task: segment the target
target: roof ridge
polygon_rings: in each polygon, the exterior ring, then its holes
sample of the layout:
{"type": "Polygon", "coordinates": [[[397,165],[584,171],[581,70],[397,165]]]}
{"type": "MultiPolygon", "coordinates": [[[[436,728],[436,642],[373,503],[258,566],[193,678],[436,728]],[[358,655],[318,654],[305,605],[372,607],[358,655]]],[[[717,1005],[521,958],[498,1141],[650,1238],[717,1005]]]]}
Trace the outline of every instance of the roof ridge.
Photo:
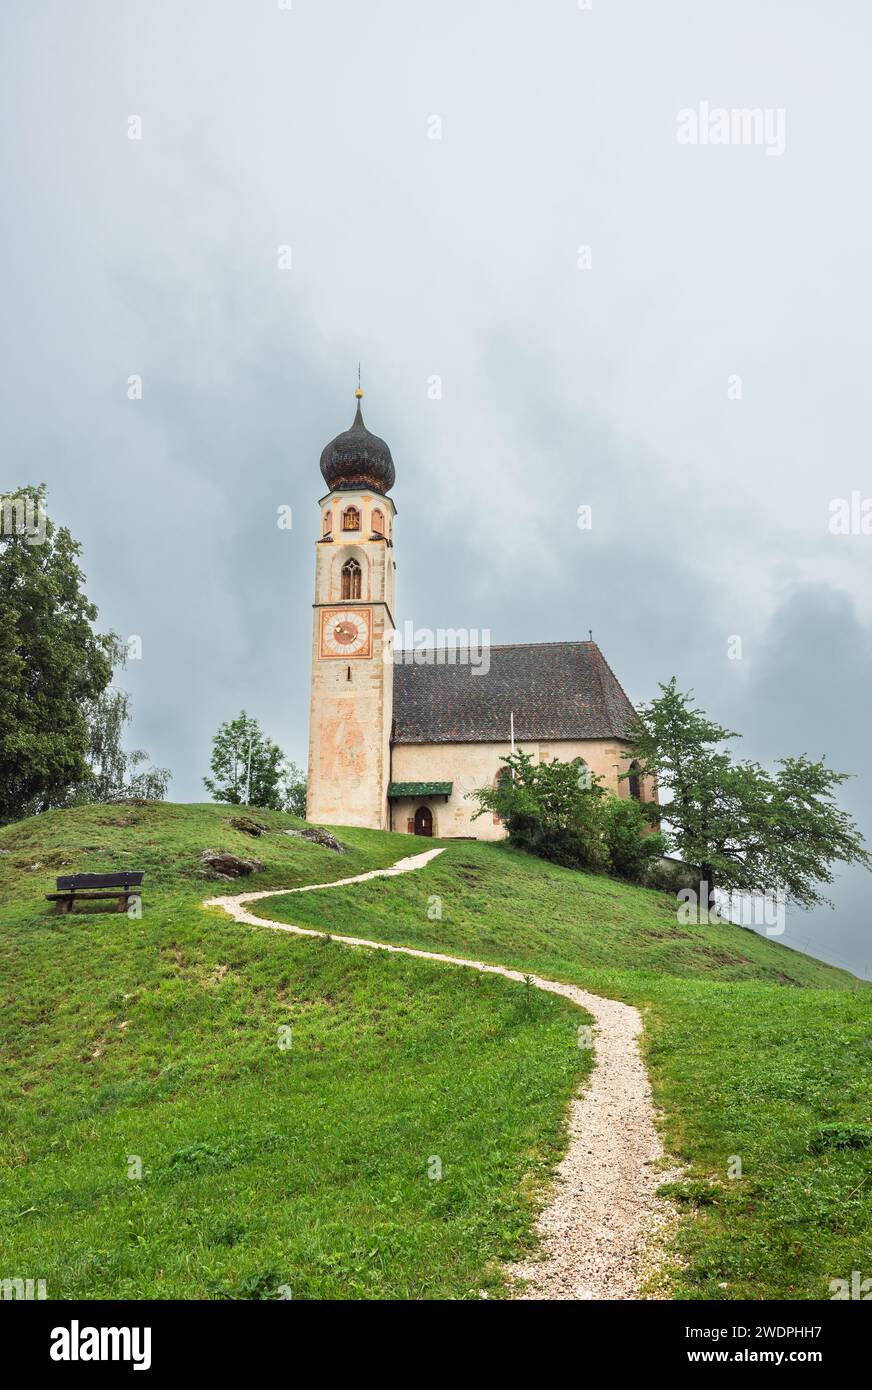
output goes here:
{"type": "Polygon", "coordinates": [[[609,705],[609,700],[605,688],[602,671],[602,666],[606,664],[601,653],[597,647],[597,653],[600,659],[600,662],[594,662],[597,678],[602,696],[603,704],[610,732],[614,733],[614,722],[611,717],[611,711],[609,705]]]}
{"type": "MultiPolygon", "coordinates": [[[[583,646],[590,646],[600,651],[596,642],[585,639],[559,639],[554,641],[540,642],[503,643],[498,644],[492,643],[487,644],[490,650],[515,650],[519,648],[530,648],[564,646],[576,647],[583,646]]],[[[438,647],[408,649],[420,651],[443,650],[438,647]]],[[[455,647],[454,650],[468,650],[468,647],[455,647]]],[[[447,632],[453,629],[442,629],[447,632]]]]}
{"type": "MultiPolygon", "coordinates": [[[[634,713],[636,713],[635,709],[627,694],[601,650],[593,643],[596,648],[599,660],[608,672],[618,690],[634,713]]],[[[604,701],[607,711],[610,715],[606,693],[605,689],[602,683],[602,672],[598,669],[598,676],[600,680],[604,701]]],[[[612,727],[612,732],[616,737],[614,727],[615,721],[610,719],[610,723],[612,727]]]]}

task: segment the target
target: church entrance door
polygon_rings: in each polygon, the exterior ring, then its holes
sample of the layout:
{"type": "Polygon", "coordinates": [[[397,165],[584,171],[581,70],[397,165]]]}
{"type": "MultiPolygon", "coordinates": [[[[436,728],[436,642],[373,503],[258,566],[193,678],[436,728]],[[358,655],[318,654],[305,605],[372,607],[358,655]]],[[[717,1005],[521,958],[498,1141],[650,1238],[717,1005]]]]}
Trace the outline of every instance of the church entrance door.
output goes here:
{"type": "Polygon", "coordinates": [[[432,818],[432,814],[429,807],[423,806],[416,809],[414,820],[414,833],[417,835],[432,836],[433,832],[432,818]]]}

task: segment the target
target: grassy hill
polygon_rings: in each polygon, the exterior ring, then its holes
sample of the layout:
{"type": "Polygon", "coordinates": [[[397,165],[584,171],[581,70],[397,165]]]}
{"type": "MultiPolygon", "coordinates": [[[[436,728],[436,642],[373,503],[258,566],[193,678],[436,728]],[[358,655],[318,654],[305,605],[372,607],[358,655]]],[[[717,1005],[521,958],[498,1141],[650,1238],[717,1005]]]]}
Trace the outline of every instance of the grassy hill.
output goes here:
{"type": "MultiPolygon", "coordinates": [[[[404,836],[343,829],[344,856],[283,833],[299,823],[278,813],[258,813],[271,832],[255,841],[230,827],[228,807],[152,805],[53,812],[0,830],[0,1003],[4,1064],[0,1095],[0,1276],[46,1277],[50,1297],[269,1297],[286,1284],[296,1297],[475,1297],[504,1291],[499,1264],[528,1247],[546,1176],[563,1150],[566,1103],[590,1059],[575,1043],[580,1010],[502,979],[242,926],[201,903],[210,894],[329,881],[388,864],[419,846],[404,836]],[[142,920],[111,913],[54,918],[44,898],[55,873],[126,866],[147,872],[142,920]],[[235,889],[202,878],[200,851],[221,847],[262,860],[264,870],[235,889]]],[[[691,1166],[677,1195],[689,1214],[676,1239],[684,1264],[670,1291],[688,1298],[827,1297],[829,1279],[872,1268],[871,990],[853,977],[737,927],[680,927],[670,898],[542,863],[494,845],[447,841],[445,854],[415,875],[260,902],[259,914],[331,931],[467,954],[572,981],[644,1008],[645,1048],[669,1147],[691,1166]],[[441,899],[441,921],[428,916],[434,894],[441,899]]]]}
{"type": "Polygon", "coordinates": [[[409,849],[408,838],[349,831],[344,856],[283,833],[299,822],[281,814],[258,813],[272,833],[255,841],[230,827],[226,806],[91,807],[49,814],[0,830],[0,1031],[4,1064],[0,1086],[0,1277],[46,1278],[48,1297],[270,1297],[287,1285],[295,1298],[472,1297],[504,1288],[498,1263],[529,1247],[536,1194],[562,1151],[565,1107],[591,1060],[577,1045],[578,1010],[500,979],[240,926],[201,902],[217,892],[321,881],[393,862],[409,849]],[[44,897],[57,873],[126,866],[146,871],[142,920],[112,912],[56,917],[44,897]],[[200,877],[200,851],[215,846],[258,858],[265,866],[253,884],[220,885],[200,877]],[[144,1175],[130,1178],[138,1156],[144,1175]]]}
{"type": "Polygon", "coordinates": [[[321,893],[267,899],[257,910],[264,917],[500,962],[570,982],[641,1007],[646,1021],[644,1047],[668,1147],[689,1165],[688,1178],[673,1193],[689,1213],[676,1240],[683,1267],[672,1279],[671,1294],[685,1298],[827,1298],[830,1279],[872,1269],[872,988],[850,975],[738,926],[679,926],[672,897],[546,864],[496,844],[446,842],[446,852],[418,874],[321,893]],[[442,921],[430,921],[426,908],[432,894],[441,898],[442,921]]]}

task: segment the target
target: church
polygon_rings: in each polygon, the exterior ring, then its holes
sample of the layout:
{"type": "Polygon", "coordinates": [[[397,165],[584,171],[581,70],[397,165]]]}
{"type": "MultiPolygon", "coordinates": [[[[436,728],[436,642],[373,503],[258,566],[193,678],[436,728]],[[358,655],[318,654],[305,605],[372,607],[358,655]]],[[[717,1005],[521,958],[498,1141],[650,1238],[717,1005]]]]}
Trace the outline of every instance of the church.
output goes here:
{"type": "Polygon", "coordinates": [[[359,387],[353,425],[324,447],[319,465],[328,491],[319,501],[320,520],[316,551],[308,777],[307,819],[317,824],[361,826],[427,836],[500,839],[506,829],[492,812],[472,819],[478,806],[467,794],[506,775],[501,759],[516,747],[539,761],[581,758],[615,795],[640,796],[639,778],[618,776],[628,770],[628,738],[634,717],[634,708],[593,640],[490,646],[486,666],[472,663],[463,650],[442,647],[410,653],[396,650],[394,536],[396,509],[389,495],[396,479],[390,447],[365,427],[359,387]]]}

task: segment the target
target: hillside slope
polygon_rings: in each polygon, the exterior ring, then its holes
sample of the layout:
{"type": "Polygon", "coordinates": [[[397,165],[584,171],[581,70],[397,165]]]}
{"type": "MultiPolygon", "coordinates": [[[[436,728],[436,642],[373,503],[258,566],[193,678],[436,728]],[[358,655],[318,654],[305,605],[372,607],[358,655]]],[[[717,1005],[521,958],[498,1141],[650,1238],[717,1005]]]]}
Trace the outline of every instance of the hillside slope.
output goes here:
{"type": "Polygon", "coordinates": [[[505,1290],[500,1264],[529,1248],[536,1209],[547,1174],[563,1151],[566,1106],[591,1061],[577,1046],[578,1010],[493,977],[479,978],[422,962],[244,929],[202,906],[202,899],[227,886],[201,877],[200,851],[219,846],[262,861],[255,886],[319,882],[393,862],[408,846],[407,838],[349,832],[344,856],[283,833],[298,824],[285,815],[258,813],[271,832],[255,841],[230,827],[227,807],[101,807],[53,813],[0,830],[0,1135],[0,1277],[45,1277],[49,1297],[276,1297],[289,1288],[294,1298],[475,1298],[505,1290]],[[58,871],[143,868],[146,874],[142,920],[109,911],[55,917],[44,897],[58,871]]]}
{"type": "MultiPolygon", "coordinates": [[[[16,1269],[49,1275],[49,1297],[267,1297],[286,1284],[297,1297],[464,1297],[505,1291],[498,1264],[528,1247],[544,1180],[563,1149],[566,1102],[591,1060],[575,1041],[579,1011],[499,978],[239,926],[201,903],[220,888],[201,876],[199,853],[209,846],[259,858],[264,868],[238,891],[331,881],[390,864],[410,851],[409,837],[350,829],[337,831],[348,852],[341,856],[285,833],[300,823],[276,813],[257,813],[271,832],[255,841],[230,827],[227,807],[159,805],[58,811],[0,830],[0,961],[5,1065],[0,1096],[0,1245],[16,1269]],[[55,873],[126,866],[147,872],[142,921],[111,913],[55,918],[43,898],[55,873]],[[130,1156],[142,1158],[144,1179],[128,1179],[130,1156]],[[284,1025],[292,1027],[292,1047],[277,1046],[284,1025]],[[442,1179],[429,1176],[434,1157],[443,1163],[442,1179]]],[[[829,1281],[872,1263],[871,990],[852,976],[737,927],[679,927],[670,897],[542,863],[498,845],[446,841],[445,853],[416,875],[261,901],[260,915],[335,932],[473,956],[575,983],[644,1009],[645,1049],[669,1148],[691,1166],[676,1195],[689,1214],[676,1239],[682,1262],[667,1291],[689,1298],[828,1298],[829,1281]]]]}
{"type": "MultiPolygon", "coordinates": [[[[675,897],[633,886],[603,875],[591,875],[553,865],[500,844],[433,840],[432,844],[445,846],[445,853],[427,867],[426,876],[397,881],[388,888],[375,884],[340,889],[322,898],[308,895],[305,904],[290,900],[285,905],[302,923],[326,910],[335,921],[347,924],[356,913],[375,938],[431,946],[434,939],[508,963],[554,972],[575,971],[583,965],[586,981],[596,972],[619,970],[713,981],[748,981],[843,990],[857,989],[861,983],[850,973],[793,950],[751,930],[724,923],[701,926],[678,924],[675,897]],[[435,893],[441,900],[442,921],[432,922],[420,905],[435,893]]],[[[390,842],[408,854],[410,838],[392,835],[390,842]]]]}
{"type": "Polygon", "coordinates": [[[509,964],[636,1004],[646,1015],[645,1051],[668,1146],[691,1170],[674,1194],[691,1215],[676,1239],[683,1266],[672,1278],[671,1293],[688,1298],[829,1298],[829,1281],[872,1266],[872,988],[850,975],[737,926],[679,926],[674,898],[553,866],[497,845],[446,842],[446,852],[415,877],[287,898],[268,898],[257,910],[265,917],[509,964]],[[427,909],[438,900],[442,919],[432,922],[427,909]]]}

